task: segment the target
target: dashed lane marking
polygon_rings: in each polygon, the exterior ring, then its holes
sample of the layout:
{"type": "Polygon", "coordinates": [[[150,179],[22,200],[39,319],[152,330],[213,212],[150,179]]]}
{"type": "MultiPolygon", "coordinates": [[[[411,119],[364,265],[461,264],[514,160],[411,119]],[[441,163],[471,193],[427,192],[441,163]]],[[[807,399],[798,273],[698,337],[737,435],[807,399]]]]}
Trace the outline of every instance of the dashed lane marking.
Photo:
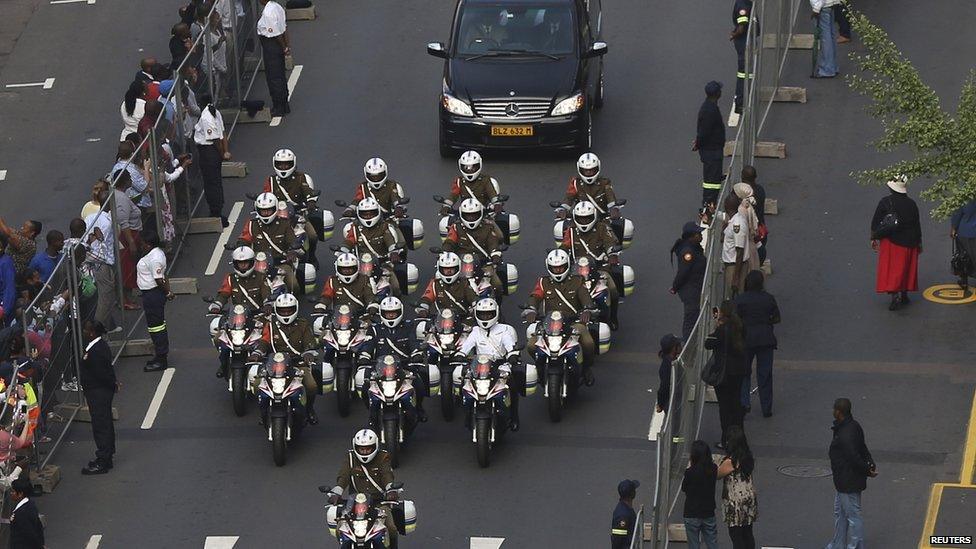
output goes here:
{"type": "Polygon", "coordinates": [[[228,217],[228,226],[224,228],[219,237],[205,272],[205,276],[212,276],[216,271],[224,251],[224,247],[228,242],[243,208],[243,201],[239,201],[234,204],[228,217]]]}
{"type": "MultiPolygon", "coordinates": [[[[303,65],[295,65],[292,70],[287,81],[288,99],[290,100],[294,92],[303,69],[303,65]]],[[[282,121],[282,117],[278,116],[272,118],[269,124],[272,128],[278,126],[282,121]]]]}
{"type": "Polygon", "coordinates": [[[470,549],[499,549],[505,540],[505,538],[485,537],[470,537],[470,549]]]}
{"type": "Polygon", "coordinates": [[[50,3],[55,5],[60,4],[83,3],[87,3],[88,5],[92,5],[96,3],[96,0],[51,0],[50,3]]]}
{"type": "Polygon", "coordinates": [[[4,181],[6,178],[7,174],[7,170],[0,170],[0,182],[4,181]]]}
{"type": "Polygon", "coordinates": [[[146,430],[151,429],[161,406],[167,390],[175,372],[175,369],[170,367],[164,371],[157,387],[141,426],[141,430],[146,430]]]}
{"type": "Polygon", "coordinates": [[[18,88],[37,87],[41,87],[46,90],[53,88],[55,78],[51,77],[53,78],[48,78],[41,82],[24,83],[6,84],[5,87],[8,88],[18,88]]]}
{"type": "Polygon", "coordinates": [[[207,536],[205,542],[204,549],[233,549],[239,539],[239,536],[207,536]]]}
{"type": "Polygon", "coordinates": [[[98,548],[102,538],[102,535],[98,534],[96,535],[92,535],[86,545],[84,549],[96,549],[98,548]]]}

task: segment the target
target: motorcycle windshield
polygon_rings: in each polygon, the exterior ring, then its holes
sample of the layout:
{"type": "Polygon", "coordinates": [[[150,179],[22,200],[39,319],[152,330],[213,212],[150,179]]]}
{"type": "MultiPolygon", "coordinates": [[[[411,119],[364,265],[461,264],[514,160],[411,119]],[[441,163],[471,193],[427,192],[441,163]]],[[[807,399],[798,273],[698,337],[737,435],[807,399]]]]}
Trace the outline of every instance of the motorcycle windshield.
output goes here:
{"type": "Polygon", "coordinates": [[[380,375],[382,379],[388,381],[396,379],[397,369],[395,365],[383,365],[380,369],[380,375]]]}
{"type": "Polygon", "coordinates": [[[436,332],[439,334],[453,334],[455,331],[455,322],[453,318],[445,318],[441,317],[436,327],[436,332]]]}
{"type": "Polygon", "coordinates": [[[233,330],[244,330],[246,326],[247,320],[247,314],[244,312],[235,310],[229,315],[227,323],[228,329],[233,330]]]}
{"type": "Polygon", "coordinates": [[[578,260],[577,266],[577,274],[585,279],[589,278],[591,270],[591,264],[589,258],[583,257],[578,260]]]}
{"type": "Polygon", "coordinates": [[[488,363],[477,363],[474,367],[473,372],[473,376],[475,379],[484,380],[490,379],[491,375],[491,365],[488,363]]]}
{"type": "Polygon", "coordinates": [[[352,319],[350,314],[346,313],[334,315],[332,322],[332,325],[335,330],[350,330],[352,325],[352,319]]]}
{"type": "Polygon", "coordinates": [[[545,335],[550,336],[560,335],[563,333],[564,325],[563,317],[553,314],[546,318],[545,329],[545,335]]]}
{"type": "Polygon", "coordinates": [[[371,254],[367,254],[363,254],[362,259],[360,265],[360,273],[365,276],[369,276],[373,275],[374,265],[371,254]]]}

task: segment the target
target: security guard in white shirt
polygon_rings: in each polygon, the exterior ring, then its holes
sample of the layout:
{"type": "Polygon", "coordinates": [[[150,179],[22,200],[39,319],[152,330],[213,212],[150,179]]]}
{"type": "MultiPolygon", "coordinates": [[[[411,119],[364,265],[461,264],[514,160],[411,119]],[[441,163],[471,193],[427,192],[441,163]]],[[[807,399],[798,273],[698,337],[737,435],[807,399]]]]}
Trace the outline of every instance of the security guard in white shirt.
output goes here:
{"type": "Polygon", "coordinates": [[[153,372],[165,369],[168,365],[167,359],[169,344],[165,316],[166,300],[172,300],[174,296],[170,290],[166,274],[167,259],[163,250],[159,247],[158,236],[154,233],[149,233],[142,236],[142,258],[137,262],[136,273],[138,286],[142,294],[142,302],[149,334],[154,346],[154,357],[145,364],[144,371],[153,372]]]}
{"type": "Polygon", "coordinates": [[[286,13],[285,9],[274,0],[259,0],[263,7],[261,16],[257,24],[257,32],[260,38],[263,54],[263,60],[268,88],[272,101],[271,116],[280,117],[290,113],[285,66],[285,56],[290,55],[289,37],[287,32],[286,13]]]}
{"type": "Polygon", "coordinates": [[[511,325],[499,323],[499,306],[494,298],[482,298],[474,306],[476,324],[465,338],[456,356],[467,357],[478,355],[486,356],[493,362],[508,361],[498,368],[503,372],[508,370],[511,401],[511,418],[510,427],[513,432],[519,430],[518,394],[524,391],[525,383],[524,371],[519,368],[520,364],[518,359],[520,351],[517,347],[517,333],[511,325]]]}
{"type": "Polygon", "coordinates": [[[224,197],[222,179],[222,161],[231,159],[224,131],[224,125],[220,111],[215,108],[210,95],[199,95],[199,101],[203,106],[200,117],[194,128],[194,141],[197,148],[199,159],[198,163],[203,180],[205,197],[212,217],[220,217],[224,228],[228,226],[227,218],[223,215],[224,197]]]}

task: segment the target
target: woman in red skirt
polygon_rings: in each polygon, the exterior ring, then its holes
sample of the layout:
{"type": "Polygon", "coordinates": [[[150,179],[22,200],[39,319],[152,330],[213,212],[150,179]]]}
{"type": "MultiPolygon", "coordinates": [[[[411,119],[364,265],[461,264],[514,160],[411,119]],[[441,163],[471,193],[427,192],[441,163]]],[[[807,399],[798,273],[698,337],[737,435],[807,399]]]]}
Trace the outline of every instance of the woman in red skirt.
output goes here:
{"type": "Polygon", "coordinates": [[[876,283],[876,292],[892,295],[889,310],[894,311],[910,303],[908,292],[918,290],[918,257],[922,250],[922,238],[918,208],[916,204],[907,194],[907,180],[900,178],[887,182],[891,194],[879,201],[871,223],[872,248],[879,253],[876,283]],[[892,215],[897,219],[897,223],[892,223],[892,215]]]}

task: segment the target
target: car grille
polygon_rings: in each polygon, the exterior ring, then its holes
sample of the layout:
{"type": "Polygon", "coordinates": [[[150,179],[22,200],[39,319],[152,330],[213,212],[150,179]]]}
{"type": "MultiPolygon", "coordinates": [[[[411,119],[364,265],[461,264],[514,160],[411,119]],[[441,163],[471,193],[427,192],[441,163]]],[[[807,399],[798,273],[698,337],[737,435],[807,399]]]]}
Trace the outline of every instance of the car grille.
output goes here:
{"type": "Polygon", "coordinates": [[[538,119],[547,115],[550,109],[551,101],[547,99],[529,99],[504,98],[500,99],[474,100],[474,110],[477,115],[484,118],[507,120],[523,120],[538,119]]]}

